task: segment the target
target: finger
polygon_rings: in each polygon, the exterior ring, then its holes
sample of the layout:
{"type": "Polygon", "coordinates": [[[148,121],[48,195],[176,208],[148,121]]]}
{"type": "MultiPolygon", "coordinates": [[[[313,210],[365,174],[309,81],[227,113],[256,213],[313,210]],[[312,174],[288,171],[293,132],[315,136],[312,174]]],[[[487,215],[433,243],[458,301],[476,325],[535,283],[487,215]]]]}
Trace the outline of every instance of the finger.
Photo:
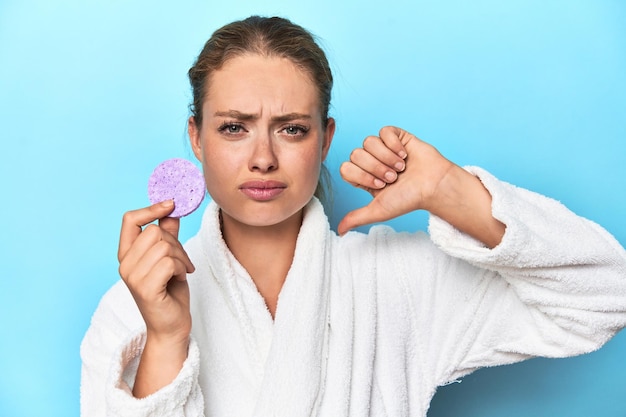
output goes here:
{"type": "Polygon", "coordinates": [[[149,225],[136,240],[134,244],[120,263],[119,271],[122,278],[127,281],[131,279],[130,276],[144,276],[161,258],[168,257],[176,258],[185,265],[186,272],[191,273],[195,271],[195,268],[179,241],[156,225],[149,225]]]}
{"type": "Polygon", "coordinates": [[[191,273],[195,271],[195,268],[183,247],[178,238],[180,223],[180,218],[162,217],[158,222],[160,228],[167,232],[167,236],[163,238],[173,244],[177,254],[182,261],[186,264],[188,273],[191,273]]]}
{"type": "Polygon", "coordinates": [[[141,301],[141,304],[162,301],[166,296],[168,283],[173,279],[183,282],[186,278],[185,265],[177,259],[169,257],[165,257],[160,259],[147,273],[142,276],[137,275],[132,277],[127,283],[134,297],[141,301]]]}
{"type": "Polygon", "coordinates": [[[149,260],[148,253],[150,252],[160,254],[161,257],[170,256],[179,258],[187,267],[189,273],[194,272],[195,268],[182,245],[177,239],[157,225],[152,224],[147,226],[137,238],[120,263],[120,274],[123,278],[128,275],[130,271],[136,269],[136,265],[145,258],[149,260]]]}
{"type": "MultiPolygon", "coordinates": [[[[405,161],[395,152],[379,137],[369,136],[364,140],[363,149],[370,154],[387,167],[389,171],[402,172],[405,168],[405,161]]],[[[395,142],[399,143],[399,139],[395,142]]]]}
{"type": "Polygon", "coordinates": [[[400,128],[393,126],[385,126],[379,130],[379,135],[383,142],[401,158],[406,159],[407,155],[406,144],[413,139],[417,139],[414,135],[400,128]]]}
{"type": "Polygon", "coordinates": [[[129,249],[125,253],[120,261],[119,272],[120,276],[127,282],[131,276],[141,275],[143,269],[138,266],[149,250],[155,245],[163,240],[163,235],[167,234],[155,224],[150,224],[139,234],[129,249]]]}
{"type": "Polygon", "coordinates": [[[390,168],[378,159],[371,153],[362,148],[358,148],[353,150],[350,156],[350,161],[359,168],[386,183],[394,182],[397,178],[397,174],[394,169],[390,168]]]}
{"type": "Polygon", "coordinates": [[[394,182],[397,178],[398,174],[394,169],[389,167],[377,159],[375,156],[363,149],[359,148],[352,151],[349,163],[353,166],[346,165],[345,173],[348,177],[344,179],[365,187],[378,189],[384,187],[385,184],[394,182]]]}
{"type": "Polygon", "coordinates": [[[156,220],[165,217],[174,210],[174,204],[172,200],[165,201],[145,208],[126,212],[123,217],[118,250],[118,259],[120,262],[142,231],[142,227],[156,220]]]}
{"type": "Polygon", "coordinates": [[[167,291],[167,285],[172,280],[181,281],[185,281],[187,273],[186,274],[185,266],[179,259],[166,257],[168,258],[163,258],[156,264],[155,264],[149,275],[155,278],[152,282],[147,285],[151,290],[156,292],[161,291],[167,291]]]}
{"type": "Polygon", "coordinates": [[[170,234],[165,232],[161,232],[163,233],[162,237],[163,239],[153,246],[146,254],[146,259],[149,260],[151,256],[155,263],[159,258],[170,257],[175,258],[184,264],[186,272],[191,273],[195,271],[195,268],[188,255],[181,243],[170,234]]]}
{"type": "Polygon", "coordinates": [[[156,291],[162,288],[166,288],[168,283],[172,280],[185,281],[187,274],[185,265],[179,259],[168,257],[164,258],[161,258],[158,263],[154,265],[153,269],[150,271],[150,275],[155,277],[153,284],[156,291]]]}
{"type": "Polygon", "coordinates": [[[338,229],[337,230],[340,236],[342,236],[349,231],[357,227],[377,222],[388,220],[388,217],[384,215],[384,212],[374,209],[372,202],[368,205],[347,213],[338,225],[338,229]]]}
{"type": "Polygon", "coordinates": [[[178,237],[180,222],[179,218],[164,217],[159,219],[158,223],[161,228],[166,231],[170,234],[177,239],[178,237]]]}
{"type": "Polygon", "coordinates": [[[370,191],[381,189],[385,187],[386,183],[380,179],[365,171],[355,164],[349,161],[343,163],[340,167],[340,174],[345,181],[356,187],[365,189],[366,191],[370,191]]]}

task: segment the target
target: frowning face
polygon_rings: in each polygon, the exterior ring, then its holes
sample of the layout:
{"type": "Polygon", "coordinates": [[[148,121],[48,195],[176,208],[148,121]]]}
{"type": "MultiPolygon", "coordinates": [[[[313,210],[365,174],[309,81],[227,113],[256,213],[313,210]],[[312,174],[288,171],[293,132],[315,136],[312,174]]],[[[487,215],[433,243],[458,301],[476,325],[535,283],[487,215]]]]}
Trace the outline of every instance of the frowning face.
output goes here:
{"type": "Polygon", "coordinates": [[[250,226],[269,226],[281,223],[298,215],[314,194],[318,181],[321,164],[326,156],[334,131],[334,122],[331,118],[327,126],[323,126],[317,89],[309,76],[288,59],[250,54],[230,59],[210,76],[207,92],[202,109],[202,126],[196,126],[192,117],[189,124],[189,134],[194,153],[202,163],[208,192],[221,208],[223,216],[250,226]]]}

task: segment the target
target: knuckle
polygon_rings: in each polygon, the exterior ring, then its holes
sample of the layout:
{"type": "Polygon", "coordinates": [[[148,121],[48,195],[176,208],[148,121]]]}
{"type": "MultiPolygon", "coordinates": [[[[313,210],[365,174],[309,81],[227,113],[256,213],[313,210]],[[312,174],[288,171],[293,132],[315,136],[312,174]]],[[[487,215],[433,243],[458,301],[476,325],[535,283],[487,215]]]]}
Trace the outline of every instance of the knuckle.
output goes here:
{"type": "Polygon", "coordinates": [[[126,283],[128,275],[129,270],[128,272],[126,265],[124,263],[120,263],[119,267],[118,268],[118,272],[120,276],[126,283]]]}
{"type": "Polygon", "coordinates": [[[154,239],[160,239],[162,234],[162,230],[156,225],[154,224],[148,224],[144,229],[142,233],[143,233],[148,237],[154,239]]]}
{"type": "Polygon", "coordinates": [[[127,224],[132,223],[134,218],[135,218],[135,211],[128,211],[124,213],[122,217],[122,222],[123,224],[127,224]]]}
{"type": "Polygon", "coordinates": [[[164,240],[160,240],[154,245],[154,249],[157,255],[161,256],[159,257],[164,257],[168,256],[171,252],[171,246],[168,242],[164,240]]]}
{"type": "Polygon", "coordinates": [[[378,141],[379,139],[378,137],[369,135],[365,138],[363,142],[363,146],[364,148],[369,146],[378,141]]]}
{"type": "Polygon", "coordinates": [[[134,286],[132,285],[138,281],[138,279],[136,273],[133,272],[135,271],[130,271],[127,275],[125,281],[126,282],[128,286],[134,286]]]}
{"type": "Polygon", "coordinates": [[[166,257],[161,260],[160,264],[160,268],[170,276],[171,276],[175,275],[176,269],[176,261],[171,257],[166,257]]]}
{"type": "Polygon", "coordinates": [[[349,174],[352,163],[350,162],[343,162],[340,166],[339,170],[341,175],[345,177],[346,176],[349,174]]]}
{"type": "Polygon", "coordinates": [[[387,125],[381,128],[379,132],[381,136],[393,132],[394,130],[393,126],[387,125]]]}
{"type": "Polygon", "coordinates": [[[147,231],[151,231],[151,233],[152,233],[156,232],[159,228],[156,224],[152,223],[148,225],[147,225],[144,230],[147,231]]]}
{"type": "Polygon", "coordinates": [[[350,154],[350,161],[355,162],[359,157],[359,156],[363,150],[360,148],[355,148],[357,149],[353,149],[350,154]]]}
{"type": "Polygon", "coordinates": [[[140,277],[138,277],[136,271],[131,270],[127,271],[126,271],[124,275],[121,275],[122,279],[131,290],[136,291],[137,283],[138,282],[140,281],[140,277]]]}

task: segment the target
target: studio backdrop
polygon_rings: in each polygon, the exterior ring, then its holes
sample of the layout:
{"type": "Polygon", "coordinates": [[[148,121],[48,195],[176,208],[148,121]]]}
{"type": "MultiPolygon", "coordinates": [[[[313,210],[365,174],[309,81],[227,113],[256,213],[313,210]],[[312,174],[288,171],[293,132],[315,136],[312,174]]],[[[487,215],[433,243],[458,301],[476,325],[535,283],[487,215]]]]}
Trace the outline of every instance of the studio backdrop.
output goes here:
{"type": "MultiPolygon", "coordinates": [[[[369,195],[342,182],[337,168],[364,139],[386,125],[398,125],[437,147],[446,157],[461,165],[479,165],[504,180],[555,198],[579,214],[601,224],[626,246],[626,3],[618,0],[535,0],[299,1],[208,1],[0,0],[0,177],[2,184],[0,196],[2,289],[0,293],[2,340],[0,344],[0,416],[74,416],[79,414],[80,361],[79,346],[101,295],[118,279],[116,254],[121,216],[126,211],[147,205],[146,183],[153,167],[166,158],[181,157],[195,161],[185,133],[191,95],[185,73],[212,32],[223,24],[252,14],[285,16],[316,33],[331,62],[336,81],[330,113],[337,121],[337,131],[327,165],[333,176],[334,202],[330,215],[333,228],[346,212],[369,201],[369,195]]],[[[503,416],[626,417],[626,333],[622,332],[602,349],[586,356],[558,360],[536,359],[512,366],[482,370],[438,391],[428,416],[499,417],[503,416]]],[[[426,230],[427,214],[417,213],[389,222],[397,230],[426,230]]],[[[182,240],[192,237],[200,224],[201,210],[182,220],[182,240]]]]}

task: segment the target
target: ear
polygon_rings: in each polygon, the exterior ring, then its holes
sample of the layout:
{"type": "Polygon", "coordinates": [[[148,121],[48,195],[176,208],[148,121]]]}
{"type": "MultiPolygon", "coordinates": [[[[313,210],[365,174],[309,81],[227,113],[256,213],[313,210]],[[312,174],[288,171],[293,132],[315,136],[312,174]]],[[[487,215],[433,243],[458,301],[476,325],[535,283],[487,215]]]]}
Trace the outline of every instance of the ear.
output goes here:
{"type": "Polygon", "coordinates": [[[188,133],[192,149],[198,161],[202,162],[203,160],[201,139],[200,138],[200,130],[196,123],[195,119],[192,115],[188,120],[188,133]]]}
{"type": "Polygon", "coordinates": [[[336,124],[335,126],[335,121],[333,118],[329,118],[327,124],[324,134],[324,142],[322,146],[322,161],[325,160],[329,150],[334,136],[335,130],[336,124]]]}

